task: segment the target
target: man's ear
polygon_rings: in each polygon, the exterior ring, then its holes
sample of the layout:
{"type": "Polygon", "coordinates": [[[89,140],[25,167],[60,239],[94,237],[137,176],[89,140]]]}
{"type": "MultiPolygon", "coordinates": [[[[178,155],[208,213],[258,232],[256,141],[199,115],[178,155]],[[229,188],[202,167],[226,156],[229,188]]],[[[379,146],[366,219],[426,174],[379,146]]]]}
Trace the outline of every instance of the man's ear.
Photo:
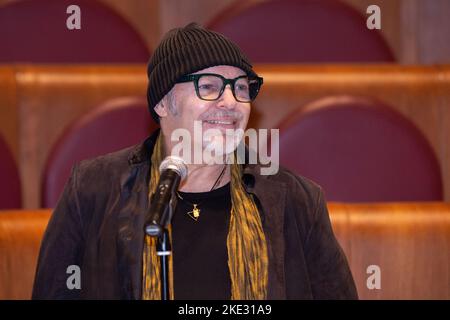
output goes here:
{"type": "Polygon", "coordinates": [[[160,118],[163,118],[167,116],[168,112],[167,104],[166,103],[165,98],[163,98],[154,108],[155,112],[157,113],[160,118]]]}

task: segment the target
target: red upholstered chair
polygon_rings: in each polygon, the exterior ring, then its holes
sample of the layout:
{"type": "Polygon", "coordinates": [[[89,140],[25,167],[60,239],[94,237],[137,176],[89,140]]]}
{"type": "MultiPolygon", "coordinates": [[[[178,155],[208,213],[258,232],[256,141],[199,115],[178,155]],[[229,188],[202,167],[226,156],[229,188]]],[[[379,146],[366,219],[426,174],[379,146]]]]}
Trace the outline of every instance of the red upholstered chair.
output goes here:
{"type": "Polygon", "coordinates": [[[365,13],[357,11],[348,5],[340,1],[314,0],[279,0],[277,1],[263,1],[244,6],[239,0],[211,21],[207,26],[225,35],[237,43],[253,62],[262,63],[337,62],[394,62],[394,57],[390,49],[378,31],[367,29],[365,13]]]}
{"type": "Polygon", "coordinates": [[[16,209],[21,208],[21,187],[19,174],[12,154],[11,153],[8,146],[2,136],[0,136],[0,209],[16,209]]]}
{"type": "Polygon", "coordinates": [[[297,173],[311,179],[323,187],[328,200],[352,202],[405,201],[437,201],[443,198],[442,182],[439,164],[431,147],[423,135],[411,122],[395,111],[381,103],[364,98],[345,96],[323,98],[295,111],[280,124],[280,163],[297,173]]]}
{"type": "Polygon", "coordinates": [[[118,98],[109,101],[82,117],[70,126],[59,139],[51,151],[46,163],[43,177],[42,198],[42,207],[54,207],[70,174],[72,166],[79,161],[118,150],[141,142],[158,127],[149,114],[146,100],[139,98],[118,98]]]}
{"type": "Polygon", "coordinates": [[[0,36],[1,42],[0,63],[26,62],[43,63],[84,63],[88,62],[107,63],[121,62],[138,63],[146,62],[149,57],[149,50],[144,41],[126,20],[99,1],[89,0],[17,0],[0,6],[0,36]],[[67,8],[74,4],[80,6],[81,16],[81,29],[69,30],[66,26],[66,20],[71,14],[66,13],[67,8]]]}

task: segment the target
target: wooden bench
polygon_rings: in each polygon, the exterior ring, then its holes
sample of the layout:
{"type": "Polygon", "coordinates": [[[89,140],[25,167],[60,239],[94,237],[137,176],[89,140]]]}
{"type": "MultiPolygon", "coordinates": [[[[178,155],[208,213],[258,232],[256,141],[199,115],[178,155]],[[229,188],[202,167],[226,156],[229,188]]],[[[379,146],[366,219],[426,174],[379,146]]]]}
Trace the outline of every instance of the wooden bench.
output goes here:
{"type": "MultiPolygon", "coordinates": [[[[329,210],[335,233],[347,256],[361,299],[450,299],[450,203],[401,203],[353,204],[329,203],[329,210]],[[378,267],[380,272],[380,288],[369,289],[375,282],[373,278],[378,267]]],[[[0,211],[0,299],[30,299],[41,238],[51,213],[48,209],[37,211],[0,211]]]]}

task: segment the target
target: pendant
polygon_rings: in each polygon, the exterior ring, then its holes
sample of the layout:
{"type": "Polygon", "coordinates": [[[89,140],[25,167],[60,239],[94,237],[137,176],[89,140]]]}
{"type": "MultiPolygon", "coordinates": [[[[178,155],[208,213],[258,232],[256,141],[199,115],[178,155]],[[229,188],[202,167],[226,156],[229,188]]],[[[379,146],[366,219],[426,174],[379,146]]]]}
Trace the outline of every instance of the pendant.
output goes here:
{"type": "Polygon", "coordinates": [[[197,208],[197,204],[193,204],[193,210],[188,212],[188,214],[193,220],[197,221],[200,215],[200,210],[201,209],[197,208]]]}

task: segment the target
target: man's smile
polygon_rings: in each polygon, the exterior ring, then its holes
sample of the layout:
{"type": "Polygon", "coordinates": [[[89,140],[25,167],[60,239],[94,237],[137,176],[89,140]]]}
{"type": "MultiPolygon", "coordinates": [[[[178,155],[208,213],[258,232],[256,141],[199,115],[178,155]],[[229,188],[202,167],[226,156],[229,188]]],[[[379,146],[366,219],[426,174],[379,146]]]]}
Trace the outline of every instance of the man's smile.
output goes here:
{"type": "Polygon", "coordinates": [[[208,129],[236,129],[238,122],[236,119],[226,118],[218,118],[216,119],[211,119],[203,120],[203,128],[208,129]]]}

